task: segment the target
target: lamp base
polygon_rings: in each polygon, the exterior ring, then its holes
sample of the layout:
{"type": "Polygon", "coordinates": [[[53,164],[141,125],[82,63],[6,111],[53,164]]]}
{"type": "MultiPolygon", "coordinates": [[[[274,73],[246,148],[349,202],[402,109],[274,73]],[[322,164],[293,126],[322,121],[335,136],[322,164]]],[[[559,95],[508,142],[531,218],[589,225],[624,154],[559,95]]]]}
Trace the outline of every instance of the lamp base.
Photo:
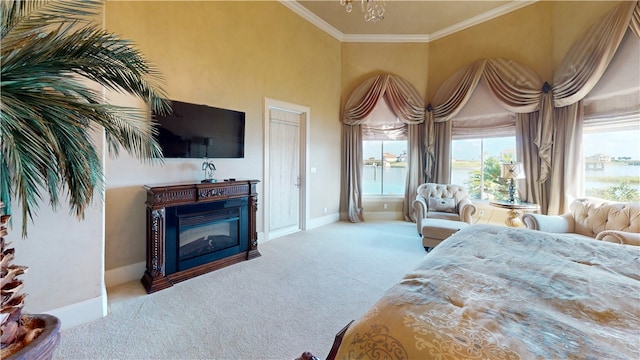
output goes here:
{"type": "Polygon", "coordinates": [[[509,197],[508,201],[512,203],[516,202],[515,201],[515,183],[514,179],[510,179],[509,190],[509,197]]]}
{"type": "Polygon", "coordinates": [[[508,211],[507,219],[505,220],[505,224],[510,227],[520,227],[522,226],[522,222],[520,218],[520,212],[513,209],[512,209],[508,211]]]}

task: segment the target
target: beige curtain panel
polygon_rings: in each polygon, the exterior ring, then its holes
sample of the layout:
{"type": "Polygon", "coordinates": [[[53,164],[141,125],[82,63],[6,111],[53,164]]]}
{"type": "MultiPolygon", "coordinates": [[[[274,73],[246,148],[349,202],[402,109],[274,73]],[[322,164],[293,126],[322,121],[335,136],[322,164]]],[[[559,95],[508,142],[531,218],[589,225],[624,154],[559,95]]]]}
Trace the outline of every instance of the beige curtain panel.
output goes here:
{"type": "Polygon", "coordinates": [[[637,2],[634,10],[633,13],[630,25],[629,24],[630,29],[634,32],[636,36],[640,38],[640,2],[637,2]]]}
{"type": "Polygon", "coordinates": [[[407,181],[405,187],[405,199],[403,209],[405,220],[413,220],[413,213],[410,199],[415,198],[417,186],[421,183],[424,164],[421,145],[424,141],[422,136],[425,118],[425,107],[423,99],[413,85],[401,77],[389,74],[382,74],[367,79],[353,91],[346,104],[343,116],[343,156],[345,160],[343,168],[344,172],[341,199],[341,203],[347,219],[352,222],[363,222],[362,195],[362,125],[366,123],[377,103],[381,100],[387,102],[392,111],[401,121],[409,127],[407,139],[408,166],[407,181]]]}
{"type": "Polygon", "coordinates": [[[582,152],[583,100],[601,79],[623,39],[626,31],[630,28],[638,37],[638,19],[640,15],[640,3],[636,1],[623,1],[583,33],[569,50],[554,76],[553,97],[553,117],[543,118],[540,127],[538,141],[543,144],[552,144],[550,171],[550,180],[548,184],[548,203],[547,214],[560,214],[568,211],[568,206],[573,197],[582,193],[581,171],[576,172],[569,169],[582,169],[582,152]],[[561,194],[556,189],[565,189],[561,194]]]}
{"type": "MultiPolygon", "coordinates": [[[[450,165],[447,160],[438,162],[437,168],[432,164],[436,158],[443,159],[450,159],[443,153],[450,147],[451,133],[451,128],[436,130],[436,123],[446,122],[454,119],[468,102],[480,81],[485,82],[493,99],[505,110],[515,113],[531,113],[539,110],[543,95],[543,82],[535,72],[528,67],[515,61],[499,58],[492,58],[479,60],[459,70],[442,85],[434,97],[433,106],[433,111],[427,116],[426,157],[428,161],[426,169],[430,172],[427,177],[441,182],[449,179],[450,165]],[[449,134],[449,138],[445,139],[435,135],[437,131],[444,134],[449,134]]],[[[456,125],[464,127],[463,131],[469,132],[480,131],[486,124],[481,117],[474,124],[470,120],[456,125]]],[[[491,126],[497,128],[514,127],[513,119],[506,117],[491,119],[491,126]]],[[[540,149],[545,149],[540,155],[550,157],[550,145],[545,147],[543,142],[536,143],[540,149]],[[538,144],[543,144],[542,148],[538,144]]],[[[531,137],[537,137],[538,133],[532,133],[531,137]]],[[[547,173],[550,166],[541,173],[547,173]]],[[[549,158],[543,163],[551,163],[549,158]]],[[[536,201],[539,199],[526,199],[530,201],[536,201]]]]}

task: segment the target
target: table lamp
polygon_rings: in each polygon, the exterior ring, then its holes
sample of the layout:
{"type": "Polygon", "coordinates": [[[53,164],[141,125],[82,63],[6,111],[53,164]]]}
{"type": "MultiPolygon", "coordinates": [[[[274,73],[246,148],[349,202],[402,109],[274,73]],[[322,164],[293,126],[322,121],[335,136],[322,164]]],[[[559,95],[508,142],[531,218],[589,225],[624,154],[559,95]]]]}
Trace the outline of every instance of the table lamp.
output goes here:
{"type": "Polygon", "coordinates": [[[515,195],[516,187],[515,180],[525,178],[525,176],[522,164],[517,162],[510,162],[501,164],[501,177],[510,180],[509,187],[509,196],[508,201],[512,203],[515,202],[515,195]]]}

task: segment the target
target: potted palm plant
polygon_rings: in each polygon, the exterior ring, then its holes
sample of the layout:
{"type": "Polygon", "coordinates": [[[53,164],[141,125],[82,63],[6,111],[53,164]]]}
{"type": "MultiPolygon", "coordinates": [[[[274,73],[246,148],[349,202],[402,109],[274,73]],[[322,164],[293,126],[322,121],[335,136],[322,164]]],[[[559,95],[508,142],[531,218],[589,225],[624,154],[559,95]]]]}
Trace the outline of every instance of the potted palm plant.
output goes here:
{"type": "Polygon", "coordinates": [[[22,282],[19,277],[27,268],[12,264],[14,251],[5,242],[6,228],[12,201],[22,210],[22,236],[26,237],[29,223],[41,199],[48,197],[53,209],[59,204],[61,197],[67,198],[72,212],[80,219],[94,197],[103,193],[104,187],[102,165],[91,137],[93,129],[103,129],[109,152],[116,156],[120,147],[141,159],[162,158],[161,150],[154,138],[155,128],[148,116],[148,111],[104,104],[101,88],[141,97],[155,112],[163,113],[170,110],[170,104],[160,85],[160,75],[131,43],[104,30],[92,19],[101,12],[103,1],[39,0],[2,0],[0,7],[1,64],[0,79],[0,204],[4,203],[5,212],[0,205],[0,241],[2,248],[0,252],[2,296],[0,323],[2,344],[0,358],[49,358],[59,339],[59,321],[54,317],[22,313],[25,295],[21,294],[22,282]],[[25,355],[20,352],[27,350],[38,353],[25,355]]]}

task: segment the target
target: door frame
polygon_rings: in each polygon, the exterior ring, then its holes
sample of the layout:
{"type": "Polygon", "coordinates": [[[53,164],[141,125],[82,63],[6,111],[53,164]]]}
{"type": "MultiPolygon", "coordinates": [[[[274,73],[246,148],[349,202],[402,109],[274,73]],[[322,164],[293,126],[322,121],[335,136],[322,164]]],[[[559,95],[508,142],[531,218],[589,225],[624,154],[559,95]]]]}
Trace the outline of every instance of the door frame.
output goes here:
{"type": "Polygon", "coordinates": [[[274,99],[264,97],[263,126],[263,152],[264,156],[263,165],[263,188],[264,192],[263,221],[265,241],[270,240],[270,228],[268,205],[270,202],[270,187],[269,172],[270,160],[269,156],[270,150],[270,110],[273,109],[294,113],[300,115],[300,152],[299,156],[300,162],[300,193],[299,216],[299,230],[306,230],[309,222],[309,188],[308,184],[310,177],[309,163],[310,115],[310,108],[308,107],[274,99]]]}

